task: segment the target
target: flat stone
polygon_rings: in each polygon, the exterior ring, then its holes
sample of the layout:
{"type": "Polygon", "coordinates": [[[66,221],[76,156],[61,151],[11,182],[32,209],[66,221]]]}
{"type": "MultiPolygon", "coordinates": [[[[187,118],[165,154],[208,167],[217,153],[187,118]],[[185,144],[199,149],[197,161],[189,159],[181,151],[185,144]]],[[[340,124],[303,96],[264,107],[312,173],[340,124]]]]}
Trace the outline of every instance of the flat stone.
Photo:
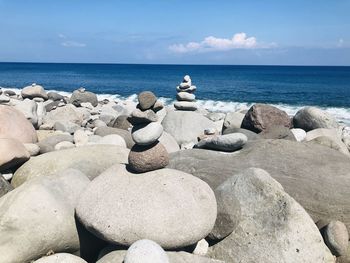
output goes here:
{"type": "Polygon", "coordinates": [[[195,100],[195,95],[187,92],[178,92],[176,97],[178,101],[190,101],[190,102],[195,100]]]}
{"type": "Polygon", "coordinates": [[[177,86],[176,91],[179,92],[183,92],[194,93],[196,90],[196,86],[191,86],[188,88],[180,88],[180,86],[177,86]]]}
{"type": "Polygon", "coordinates": [[[136,144],[141,145],[149,145],[153,143],[158,140],[161,136],[163,132],[163,126],[157,122],[153,122],[145,125],[137,125],[132,128],[131,134],[133,139],[136,144]]]}
{"type": "Polygon", "coordinates": [[[198,109],[197,104],[195,102],[183,101],[177,101],[174,103],[174,107],[178,110],[189,111],[194,111],[198,109]]]}
{"type": "Polygon", "coordinates": [[[227,152],[235,151],[243,147],[243,146],[247,141],[248,139],[244,134],[240,133],[231,133],[233,134],[222,135],[210,137],[206,139],[202,140],[195,145],[195,148],[200,148],[216,150],[221,151],[229,151],[227,152]]]}
{"type": "Polygon", "coordinates": [[[131,114],[131,115],[128,119],[129,122],[133,125],[141,124],[145,123],[156,122],[158,119],[158,117],[154,111],[150,110],[142,111],[138,109],[135,109],[131,114]]]}

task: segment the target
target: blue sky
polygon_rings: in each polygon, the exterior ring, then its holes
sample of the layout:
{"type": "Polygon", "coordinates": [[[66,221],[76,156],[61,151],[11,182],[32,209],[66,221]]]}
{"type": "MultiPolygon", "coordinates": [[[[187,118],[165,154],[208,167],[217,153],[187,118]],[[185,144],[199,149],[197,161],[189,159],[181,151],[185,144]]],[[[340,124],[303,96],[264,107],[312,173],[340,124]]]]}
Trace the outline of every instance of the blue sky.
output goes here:
{"type": "Polygon", "coordinates": [[[350,65],[350,0],[295,0],[291,1],[271,0],[203,0],[199,1],[159,0],[130,1],[108,0],[95,1],[83,0],[0,0],[0,61],[65,62],[128,63],[221,64],[331,65],[350,65]]]}

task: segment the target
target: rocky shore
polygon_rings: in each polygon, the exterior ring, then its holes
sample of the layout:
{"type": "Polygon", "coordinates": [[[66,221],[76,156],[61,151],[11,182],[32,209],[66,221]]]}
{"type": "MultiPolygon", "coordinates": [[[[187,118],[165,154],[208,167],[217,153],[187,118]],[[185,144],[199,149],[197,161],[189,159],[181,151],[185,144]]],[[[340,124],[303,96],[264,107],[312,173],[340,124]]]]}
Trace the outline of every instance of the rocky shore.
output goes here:
{"type": "Polygon", "coordinates": [[[138,93],[138,104],[98,99],[97,95],[83,88],[77,89],[68,97],[55,92],[48,92],[41,86],[35,83],[22,89],[19,93],[0,88],[0,263],[54,262],[81,263],[85,262],[112,263],[252,263],[350,263],[349,229],[350,224],[350,128],[340,123],[332,116],[316,107],[305,107],[292,116],[273,106],[265,104],[254,104],[249,110],[225,113],[213,112],[198,107],[194,93],[197,89],[187,74],[174,89],[175,104],[167,107],[150,91],[138,93]]]}

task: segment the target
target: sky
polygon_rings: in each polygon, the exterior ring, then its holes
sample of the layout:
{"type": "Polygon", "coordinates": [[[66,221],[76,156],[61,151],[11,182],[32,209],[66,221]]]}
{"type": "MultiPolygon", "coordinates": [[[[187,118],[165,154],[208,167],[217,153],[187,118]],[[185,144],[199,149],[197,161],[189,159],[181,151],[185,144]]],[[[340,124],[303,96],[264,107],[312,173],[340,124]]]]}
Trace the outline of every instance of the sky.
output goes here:
{"type": "Polygon", "coordinates": [[[291,1],[269,0],[156,0],[0,0],[0,62],[56,62],[89,63],[136,63],[159,64],[218,64],[251,65],[350,65],[350,0],[295,0],[291,1]]]}

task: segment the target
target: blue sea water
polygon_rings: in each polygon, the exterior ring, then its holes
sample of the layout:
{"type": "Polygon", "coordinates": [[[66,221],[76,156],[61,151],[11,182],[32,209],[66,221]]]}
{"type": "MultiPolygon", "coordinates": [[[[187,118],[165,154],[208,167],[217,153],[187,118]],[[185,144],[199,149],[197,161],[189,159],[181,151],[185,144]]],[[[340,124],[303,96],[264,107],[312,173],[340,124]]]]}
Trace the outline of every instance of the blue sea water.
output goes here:
{"type": "Polygon", "coordinates": [[[42,63],[0,63],[0,86],[4,87],[21,88],[34,82],[43,85],[45,89],[69,92],[81,87],[99,94],[111,95],[121,98],[127,98],[144,90],[152,90],[157,96],[165,98],[167,102],[174,101],[176,93],[175,88],[181,81],[184,75],[189,74],[192,79],[192,83],[197,86],[196,96],[200,103],[208,109],[228,111],[235,110],[258,102],[276,105],[284,109],[291,114],[303,106],[318,106],[328,110],[340,119],[350,120],[350,67],[284,66],[230,66],[208,65],[145,65],[123,64],[64,64],[42,63]]]}

